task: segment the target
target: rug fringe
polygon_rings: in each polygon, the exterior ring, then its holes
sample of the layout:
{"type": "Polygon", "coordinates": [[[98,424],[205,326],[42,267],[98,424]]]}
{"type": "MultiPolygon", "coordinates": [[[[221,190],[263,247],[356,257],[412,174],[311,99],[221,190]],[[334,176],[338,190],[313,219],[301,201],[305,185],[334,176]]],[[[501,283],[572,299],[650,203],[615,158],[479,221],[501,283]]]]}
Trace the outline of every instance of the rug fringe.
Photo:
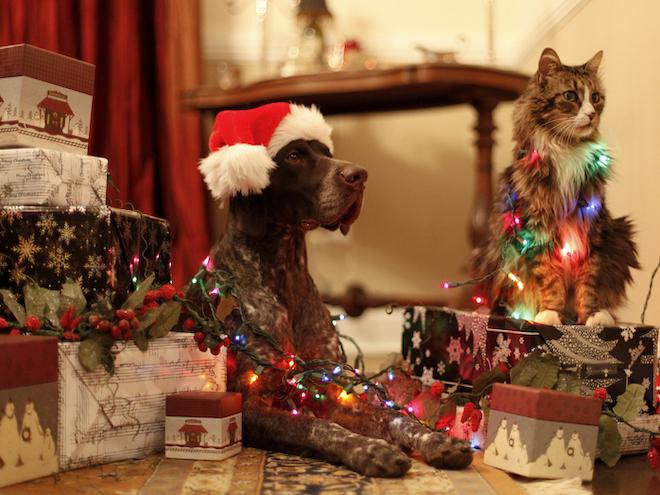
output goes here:
{"type": "Polygon", "coordinates": [[[521,484],[528,495],[590,495],[590,491],[582,487],[582,479],[579,477],[565,479],[544,481],[540,482],[523,483],[521,484]]]}

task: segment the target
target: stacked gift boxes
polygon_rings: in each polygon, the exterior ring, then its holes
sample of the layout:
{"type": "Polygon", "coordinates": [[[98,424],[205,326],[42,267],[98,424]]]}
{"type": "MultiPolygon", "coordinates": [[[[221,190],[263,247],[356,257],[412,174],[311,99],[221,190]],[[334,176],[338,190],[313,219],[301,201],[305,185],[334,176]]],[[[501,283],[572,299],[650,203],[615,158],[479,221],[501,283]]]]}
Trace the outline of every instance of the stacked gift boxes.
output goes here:
{"type": "MultiPolygon", "coordinates": [[[[167,220],[106,206],[107,159],[87,156],[94,78],[94,66],[24,44],[0,48],[0,289],[9,289],[21,300],[25,283],[32,282],[46,289],[59,290],[68,279],[79,284],[90,305],[100,296],[113,295],[119,303],[149,274],[154,273],[156,284],[170,283],[170,236],[167,220]]],[[[112,376],[102,368],[87,372],[78,361],[79,342],[58,343],[55,339],[0,335],[0,355],[14,358],[0,360],[0,486],[62,470],[140,456],[163,449],[165,425],[165,395],[184,390],[226,390],[225,355],[214,356],[200,352],[190,334],[171,334],[152,341],[147,352],[140,351],[132,341],[118,343],[111,349],[116,358],[112,376]]],[[[11,319],[8,309],[0,306],[0,316],[11,319]]]]}
{"type": "MultiPolygon", "coordinates": [[[[605,388],[613,404],[631,382],[645,386],[645,402],[639,422],[656,424],[655,411],[656,398],[655,387],[658,341],[658,328],[646,325],[625,325],[609,327],[589,327],[578,325],[549,326],[529,321],[444,308],[411,307],[405,310],[402,353],[413,374],[429,385],[439,379],[447,385],[469,390],[473,382],[484,373],[498,366],[513,367],[533,350],[540,347],[557,356],[562,368],[577,372],[583,384],[592,389],[605,388]]],[[[636,439],[620,424],[624,439],[623,452],[638,452],[644,440],[636,439]]]]}

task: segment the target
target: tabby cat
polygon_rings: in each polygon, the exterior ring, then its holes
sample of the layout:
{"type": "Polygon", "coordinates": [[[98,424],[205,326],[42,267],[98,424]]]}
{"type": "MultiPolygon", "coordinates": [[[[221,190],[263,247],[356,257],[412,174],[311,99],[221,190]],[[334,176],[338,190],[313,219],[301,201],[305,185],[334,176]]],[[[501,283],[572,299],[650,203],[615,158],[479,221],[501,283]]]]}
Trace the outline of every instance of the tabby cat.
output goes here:
{"type": "Polygon", "coordinates": [[[598,52],[583,66],[564,66],[554,50],[546,48],[541,55],[537,71],[514,106],[515,162],[503,172],[490,224],[490,233],[485,245],[475,251],[474,266],[479,275],[485,277],[484,289],[490,293],[494,311],[547,324],[576,323],[591,325],[613,325],[612,312],[623,302],[626,284],[631,281],[631,268],[639,268],[631,223],[627,218],[612,218],[605,201],[605,185],[610,173],[611,160],[607,147],[602,141],[598,129],[605,102],[603,87],[598,74],[603,52],[598,52]]]}

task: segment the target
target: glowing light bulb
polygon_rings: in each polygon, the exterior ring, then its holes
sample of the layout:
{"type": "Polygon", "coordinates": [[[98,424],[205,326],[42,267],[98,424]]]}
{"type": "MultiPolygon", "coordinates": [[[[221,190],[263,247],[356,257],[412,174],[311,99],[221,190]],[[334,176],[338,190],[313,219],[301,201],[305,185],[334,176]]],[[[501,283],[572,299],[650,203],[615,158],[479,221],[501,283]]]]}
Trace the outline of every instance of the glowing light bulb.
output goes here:
{"type": "Polygon", "coordinates": [[[326,383],[330,381],[330,378],[326,375],[324,374],[321,378],[322,382],[325,382],[326,383]]]}
{"type": "Polygon", "coordinates": [[[410,405],[408,406],[407,407],[408,412],[413,413],[414,411],[414,410],[413,406],[410,405]]]}
{"type": "Polygon", "coordinates": [[[567,257],[571,256],[574,252],[573,248],[569,243],[565,243],[561,250],[561,254],[563,257],[567,257]]]}
{"type": "Polygon", "coordinates": [[[472,299],[476,304],[481,305],[487,305],[488,302],[486,298],[480,295],[475,295],[477,296],[473,296],[472,299]]]}
{"type": "Polygon", "coordinates": [[[336,375],[340,374],[342,370],[341,366],[337,365],[333,370],[332,373],[336,375]]]}
{"type": "Polygon", "coordinates": [[[384,402],[387,407],[393,408],[395,404],[394,403],[392,400],[388,400],[384,402]]]}
{"type": "Polygon", "coordinates": [[[519,311],[515,311],[511,313],[511,317],[515,319],[520,319],[520,317],[521,315],[519,311]]]}
{"type": "Polygon", "coordinates": [[[343,390],[342,390],[338,396],[338,399],[341,401],[345,401],[350,398],[350,395],[345,392],[347,391],[343,390]]]}
{"type": "Polygon", "coordinates": [[[295,362],[292,358],[291,360],[289,360],[288,364],[289,368],[293,368],[295,366],[295,362]]]}
{"type": "Polygon", "coordinates": [[[306,397],[306,392],[302,392],[301,395],[301,399],[305,399],[306,397]]]}
{"type": "Polygon", "coordinates": [[[297,389],[301,390],[304,389],[304,386],[300,383],[297,384],[297,389]]]}
{"type": "Polygon", "coordinates": [[[524,285],[523,283],[518,276],[511,272],[508,273],[508,278],[514,282],[517,285],[518,289],[522,291],[524,289],[524,285]]]}
{"type": "Polygon", "coordinates": [[[442,283],[442,288],[447,289],[448,289],[452,286],[451,285],[449,282],[446,282],[442,283]]]}
{"type": "Polygon", "coordinates": [[[294,408],[295,409],[292,409],[291,413],[293,416],[297,416],[299,414],[298,410],[294,408]]]}
{"type": "Polygon", "coordinates": [[[319,393],[315,393],[314,396],[314,397],[316,400],[320,400],[321,399],[321,395],[319,393]]]}
{"type": "Polygon", "coordinates": [[[395,375],[394,374],[393,370],[389,369],[387,373],[388,380],[390,381],[394,380],[395,375]]]}
{"type": "Polygon", "coordinates": [[[249,380],[249,384],[251,385],[255,383],[258,379],[260,377],[256,374],[254,373],[250,376],[249,380]]]}
{"type": "Polygon", "coordinates": [[[196,284],[198,281],[199,280],[195,277],[193,277],[191,281],[192,284],[196,284]]]}

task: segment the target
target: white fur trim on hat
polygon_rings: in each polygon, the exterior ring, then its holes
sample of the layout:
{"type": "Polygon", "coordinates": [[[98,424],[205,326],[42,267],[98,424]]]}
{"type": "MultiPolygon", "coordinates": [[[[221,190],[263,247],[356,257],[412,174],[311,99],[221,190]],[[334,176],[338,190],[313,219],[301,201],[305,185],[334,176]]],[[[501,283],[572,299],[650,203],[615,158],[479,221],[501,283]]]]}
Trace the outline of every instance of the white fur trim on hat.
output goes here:
{"type": "Polygon", "coordinates": [[[260,193],[268,186],[270,179],[270,171],[276,166],[265,147],[260,145],[236,144],[229,146],[225,146],[212,153],[206,158],[200,161],[199,168],[210,191],[214,198],[228,198],[240,194],[246,196],[250,194],[260,193]]]}
{"type": "Polygon", "coordinates": [[[282,120],[274,132],[268,145],[268,153],[274,158],[278,151],[292,141],[299,139],[312,140],[317,140],[327,146],[332,153],[333,145],[331,137],[331,128],[324,119],[323,116],[316,106],[306,107],[301,105],[291,104],[289,113],[282,120]]]}

